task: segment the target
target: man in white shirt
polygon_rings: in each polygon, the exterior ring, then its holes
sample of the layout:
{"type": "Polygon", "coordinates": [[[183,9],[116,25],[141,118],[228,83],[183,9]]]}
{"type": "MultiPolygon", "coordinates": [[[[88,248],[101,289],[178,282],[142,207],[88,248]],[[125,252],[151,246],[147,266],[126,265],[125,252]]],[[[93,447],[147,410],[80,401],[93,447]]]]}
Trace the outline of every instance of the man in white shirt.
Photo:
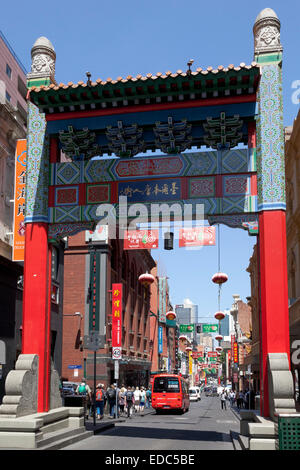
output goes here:
{"type": "Polygon", "coordinates": [[[227,396],[224,388],[223,390],[220,397],[221,399],[221,409],[225,409],[226,411],[226,400],[227,396]]]}
{"type": "Polygon", "coordinates": [[[135,412],[138,412],[140,408],[140,399],[141,393],[138,387],[137,386],[134,392],[135,409],[135,412]]]}

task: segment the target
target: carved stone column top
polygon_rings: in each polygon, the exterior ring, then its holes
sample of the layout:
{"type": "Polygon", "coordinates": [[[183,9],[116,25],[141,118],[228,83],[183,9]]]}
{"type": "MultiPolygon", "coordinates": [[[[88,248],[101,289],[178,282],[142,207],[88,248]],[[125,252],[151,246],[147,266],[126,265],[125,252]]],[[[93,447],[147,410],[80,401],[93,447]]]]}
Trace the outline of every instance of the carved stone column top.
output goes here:
{"type": "Polygon", "coordinates": [[[263,53],[282,52],[283,49],[280,40],[280,22],[275,12],[270,8],[266,8],[260,12],[255,21],[253,29],[254,37],[255,56],[263,53]]]}
{"type": "Polygon", "coordinates": [[[56,54],[53,46],[50,40],[42,36],[37,39],[34,44],[31,50],[31,56],[32,60],[31,67],[31,71],[27,75],[28,80],[37,79],[48,79],[55,84],[55,66],[56,54]]]}

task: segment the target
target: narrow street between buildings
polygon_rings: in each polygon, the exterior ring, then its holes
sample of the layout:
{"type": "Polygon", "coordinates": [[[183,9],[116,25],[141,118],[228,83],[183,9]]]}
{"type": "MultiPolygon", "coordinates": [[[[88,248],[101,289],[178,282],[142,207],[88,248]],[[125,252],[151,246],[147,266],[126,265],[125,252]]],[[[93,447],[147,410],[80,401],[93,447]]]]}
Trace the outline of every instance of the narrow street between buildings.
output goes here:
{"type": "Polygon", "coordinates": [[[191,403],[188,412],[182,415],[171,413],[157,415],[154,410],[146,412],[144,416],[137,414],[123,423],[117,423],[115,427],[65,448],[64,450],[100,450],[104,451],[119,450],[151,450],[155,451],[164,450],[234,450],[230,435],[230,430],[239,431],[239,420],[228,405],[226,410],[222,410],[219,397],[207,397],[203,395],[201,401],[191,403]]]}

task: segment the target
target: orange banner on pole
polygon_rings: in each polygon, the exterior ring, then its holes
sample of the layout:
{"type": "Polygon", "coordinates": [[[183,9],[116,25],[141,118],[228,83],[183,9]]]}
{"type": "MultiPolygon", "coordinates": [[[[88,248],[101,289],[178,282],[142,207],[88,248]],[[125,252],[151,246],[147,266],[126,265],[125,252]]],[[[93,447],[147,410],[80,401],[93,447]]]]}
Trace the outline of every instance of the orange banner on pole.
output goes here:
{"type": "Polygon", "coordinates": [[[13,238],[13,252],[12,261],[24,261],[25,237],[25,225],[24,221],[25,213],[25,195],[26,173],[27,142],[26,139],[17,140],[15,159],[15,174],[14,211],[13,238]]]}

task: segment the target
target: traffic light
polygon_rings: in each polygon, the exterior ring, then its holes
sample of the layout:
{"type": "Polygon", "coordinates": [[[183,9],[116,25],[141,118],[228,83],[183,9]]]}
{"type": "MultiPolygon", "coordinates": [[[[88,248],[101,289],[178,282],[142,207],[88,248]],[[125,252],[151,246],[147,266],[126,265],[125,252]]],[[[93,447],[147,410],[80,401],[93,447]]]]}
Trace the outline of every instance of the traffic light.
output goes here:
{"type": "Polygon", "coordinates": [[[164,249],[167,250],[173,250],[173,245],[174,233],[172,232],[165,232],[164,237],[164,249]]]}
{"type": "Polygon", "coordinates": [[[201,325],[197,325],[196,328],[197,335],[198,334],[202,333],[201,332],[201,325]]]}

